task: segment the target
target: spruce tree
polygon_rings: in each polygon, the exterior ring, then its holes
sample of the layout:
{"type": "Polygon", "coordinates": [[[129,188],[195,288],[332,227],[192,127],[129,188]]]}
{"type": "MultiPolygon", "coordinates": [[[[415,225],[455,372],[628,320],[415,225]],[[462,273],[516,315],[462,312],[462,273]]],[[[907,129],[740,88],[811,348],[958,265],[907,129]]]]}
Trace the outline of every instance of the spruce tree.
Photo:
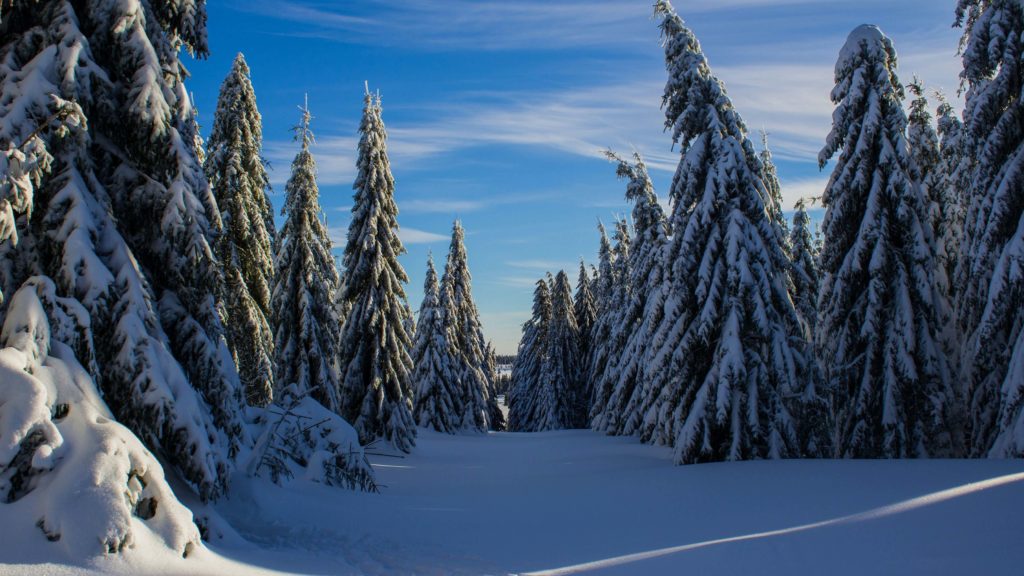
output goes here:
{"type": "Polygon", "coordinates": [[[910,103],[908,118],[907,137],[915,180],[920,186],[926,205],[927,218],[934,232],[937,259],[940,265],[940,273],[935,278],[942,284],[938,287],[948,297],[949,292],[948,259],[944,240],[947,236],[946,207],[948,200],[944,184],[939,136],[934,125],[927,98],[924,93],[924,86],[916,75],[906,88],[913,97],[910,103]]]}
{"type": "Polygon", "coordinates": [[[275,341],[275,398],[282,399],[286,394],[299,398],[309,395],[329,410],[340,414],[339,377],[336,358],[339,347],[339,322],[334,304],[339,281],[327,227],[322,218],[316,174],[316,165],[311,150],[314,140],[310,127],[312,117],[307,105],[303,107],[300,125],[296,127],[296,138],[302,147],[291,165],[291,175],[285,187],[285,203],[282,210],[285,221],[275,241],[275,270],[271,295],[272,324],[275,341]]]}
{"type": "MultiPolygon", "coordinates": [[[[592,380],[590,423],[596,430],[604,430],[605,413],[609,408],[609,404],[618,379],[618,369],[626,333],[619,329],[618,322],[631,297],[630,251],[631,241],[628,223],[623,220],[618,220],[613,235],[614,245],[611,250],[609,272],[600,277],[610,279],[607,295],[602,299],[606,302],[601,308],[592,338],[595,344],[590,360],[590,367],[588,371],[592,380]]],[[[602,228],[602,242],[604,237],[602,228]]]]}
{"type": "Polygon", "coordinates": [[[224,338],[220,293],[223,282],[210,241],[220,230],[219,214],[197,157],[193,110],[184,83],[186,73],[179,57],[182,48],[201,56],[207,53],[204,3],[190,0],[176,3],[101,0],[79,3],[51,1],[7,3],[0,26],[0,146],[4,177],[0,199],[0,236],[5,254],[0,290],[8,293],[31,275],[48,275],[57,284],[59,296],[78,300],[88,312],[96,344],[94,376],[114,416],[175,467],[204,500],[225,492],[231,458],[249,440],[241,424],[242,390],[224,338]]]}
{"type": "Polygon", "coordinates": [[[864,25],[853,30],[841,52],[835,69],[836,86],[831,95],[837,106],[833,127],[818,161],[822,167],[838,152],[839,156],[822,200],[826,206],[817,345],[827,380],[836,397],[836,455],[844,457],[917,457],[950,455],[956,447],[955,431],[950,429],[955,404],[948,361],[941,342],[950,321],[940,279],[933,232],[928,216],[928,202],[916,180],[906,136],[907,118],[901,105],[904,92],[896,74],[896,53],[891,41],[876,27],[864,25]]]}
{"type": "Polygon", "coordinates": [[[604,225],[599,220],[598,225],[600,243],[599,248],[599,261],[596,275],[593,281],[595,302],[595,319],[590,331],[589,339],[591,343],[588,353],[585,367],[587,395],[591,413],[597,408],[595,381],[604,370],[609,350],[606,344],[610,334],[612,318],[610,310],[615,281],[613,277],[613,250],[604,225]]]}
{"type": "Polygon", "coordinates": [[[497,369],[497,355],[491,342],[487,342],[485,350],[485,357],[486,361],[485,370],[488,382],[491,384],[489,393],[488,404],[490,423],[490,430],[497,431],[503,431],[507,429],[507,424],[505,414],[498,402],[499,377],[497,369]]]}
{"type": "Polygon", "coordinates": [[[602,390],[611,387],[612,391],[603,413],[595,415],[594,424],[596,429],[615,434],[630,434],[639,429],[642,407],[650,396],[656,396],[656,391],[648,388],[644,361],[652,336],[652,331],[662,319],[658,313],[662,308],[663,286],[665,277],[662,258],[668,235],[667,221],[644,163],[636,153],[631,163],[609,152],[608,157],[616,163],[618,177],[628,180],[625,198],[633,204],[632,217],[634,232],[627,263],[630,290],[615,317],[612,341],[621,344],[616,351],[615,369],[603,375],[600,380],[602,390]]]}
{"type": "Polygon", "coordinates": [[[794,303],[806,328],[805,331],[810,339],[814,334],[817,321],[817,312],[816,308],[820,281],[817,246],[810,228],[810,218],[807,212],[805,200],[801,199],[796,203],[790,235],[789,247],[792,264],[791,274],[793,285],[793,293],[794,303]]]}
{"type": "Polygon", "coordinates": [[[459,429],[461,422],[460,394],[454,385],[457,381],[457,375],[453,373],[453,352],[449,341],[447,311],[441,305],[440,289],[432,257],[428,260],[424,291],[424,299],[419,311],[419,316],[412,356],[414,365],[412,380],[415,393],[414,400],[413,417],[419,426],[432,428],[438,432],[453,433],[459,429]]]}
{"type": "Polygon", "coordinates": [[[613,274],[614,251],[603,223],[598,222],[599,238],[599,261],[595,285],[595,298],[598,317],[609,304],[615,281],[613,274]]]}
{"type": "Polygon", "coordinates": [[[592,386],[588,371],[591,352],[593,346],[592,335],[597,319],[597,303],[593,288],[594,283],[591,275],[583,261],[581,259],[574,303],[574,312],[579,332],[581,372],[580,378],[583,389],[579,398],[580,404],[577,408],[582,412],[578,419],[585,424],[589,421],[589,414],[592,386]]]}
{"type": "Polygon", "coordinates": [[[578,410],[580,391],[580,381],[579,334],[574,315],[571,284],[565,271],[559,271],[555,278],[551,295],[551,314],[547,332],[545,357],[542,366],[536,409],[534,430],[540,431],[568,429],[583,426],[578,410]]]}
{"type": "Polygon", "coordinates": [[[762,179],[768,193],[766,202],[772,222],[776,225],[778,233],[783,242],[785,248],[790,232],[788,228],[788,223],[783,215],[783,208],[782,189],[774,159],[768,143],[768,132],[762,129],[761,134],[762,149],[759,155],[762,165],[762,179]]]}
{"type": "Polygon", "coordinates": [[[801,451],[785,397],[802,396],[811,384],[807,346],[789,290],[788,263],[770,192],[764,182],[763,165],[748,138],[745,125],[731,103],[721,82],[712,74],[698,42],[667,0],[658,0],[654,9],[661,18],[668,77],[663,100],[667,126],[682,155],[670,192],[673,210],[670,222],[673,235],[666,251],[670,278],[662,316],[647,365],[654,373],[652,387],[660,396],[644,411],[641,438],[674,445],[677,463],[795,456],[801,451]]]}
{"type": "Polygon", "coordinates": [[[965,197],[971,186],[971,177],[975,162],[969,153],[968,142],[962,121],[955,113],[953,107],[939,94],[940,104],[937,109],[938,134],[940,138],[940,163],[939,167],[943,229],[936,239],[942,244],[941,250],[944,252],[951,304],[959,301],[960,287],[957,280],[962,259],[961,253],[965,218],[965,197]]]}
{"type": "Polygon", "coordinates": [[[551,312],[550,290],[546,280],[542,279],[537,281],[534,293],[532,316],[523,326],[523,334],[512,370],[510,391],[508,401],[509,410],[508,429],[515,432],[527,432],[536,430],[536,410],[547,349],[547,341],[551,312]]]}
{"type": "Polygon", "coordinates": [[[965,338],[962,361],[964,377],[969,387],[970,447],[972,455],[1000,457],[1024,456],[1024,277],[1020,263],[1024,257],[1024,106],[1021,95],[1024,90],[1024,6],[1017,0],[958,0],[957,24],[966,27],[962,48],[964,69],[962,77],[968,84],[965,115],[966,155],[977,160],[968,194],[961,264],[957,282],[960,286],[958,321],[965,338]]]}
{"type": "MultiPolygon", "coordinates": [[[[951,383],[958,405],[963,391],[954,389],[961,344],[956,333],[951,300],[950,276],[955,255],[951,256],[947,249],[950,239],[957,234],[949,230],[951,226],[963,226],[957,217],[958,210],[943,169],[943,161],[939,135],[934,125],[922,82],[915,76],[907,88],[912,98],[909,109],[907,131],[907,139],[915,182],[920,186],[925,208],[925,215],[932,232],[936,260],[938,267],[934,276],[935,288],[943,295],[943,304],[941,309],[943,330],[938,336],[945,356],[950,359],[951,383]]],[[[950,425],[961,431],[963,427],[961,406],[957,406],[950,425]]],[[[962,447],[958,444],[956,451],[961,451],[962,447]]]]}
{"type": "Polygon", "coordinates": [[[343,318],[339,363],[342,375],[342,415],[353,424],[364,444],[379,438],[385,440],[400,451],[410,452],[415,443],[416,428],[412,415],[412,394],[410,376],[412,370],[411,337],[408,331],[411,315],[406,300],[404,285],[409,280],[397,258],[406,251],[398,235],[397,208],[394,197],[395,189],[386,147],[387,134],[382,120],[380,98],[371,96],[367,89],[361,125],[351,223],[343,258],[344,274],[340,299],[343,318]]]}
{"type": "MultiPolygon", "coordinates": [[[[807,212],[805,200],[801,199],[796,204],[788,243],[791,263],[790,272],[793,301],[803,325],[801,339],[813,341],[817,324],[817,303],[820,284],[820,242],[810,230],[810,218],[807,212]]],[[[834,426],[832,419],[831,392],[823,378],[823,373],[816,357],[809,351],[808,361],[811,383],[800,396],[790,400],[790,407],[796,422],[797,433],[803,457],[827,457],[832,455],[833,449],[832,439],[834,426]]]]}
{"type": "Polygon", "coordinates": [[[486,346],[479,319],[479,314],[472,296],[471,277],[468,266],[468,259],[464,239],[464,229],[457,219],[453,226],[450,248],[442,281],[441,305],[448,316],[449,338],[453,353],[453,371],[459,383],[459,400],[457,406],[460,410],[461,429],[483,432],[489,429],[492,410],[491,404],[495,403],[492,392],[493,384],[490,380],[487,367],[486,346]]]}
{"type": "Polygon", "coordinates": [[[272,247],[274,228],[272,208],[268,196],[269,180],[262,155],[262,119],[257,107],[248,67],[242,54],[238,54],[230,72],[221,87],[204,169],[220,209],[224,230],[214,246],[225,276],[225,299],[227,337],[249,404],[261,406],[271,403],[273,387],[273,336],[270,330],[270,286],[274,270],[272,247]]]}

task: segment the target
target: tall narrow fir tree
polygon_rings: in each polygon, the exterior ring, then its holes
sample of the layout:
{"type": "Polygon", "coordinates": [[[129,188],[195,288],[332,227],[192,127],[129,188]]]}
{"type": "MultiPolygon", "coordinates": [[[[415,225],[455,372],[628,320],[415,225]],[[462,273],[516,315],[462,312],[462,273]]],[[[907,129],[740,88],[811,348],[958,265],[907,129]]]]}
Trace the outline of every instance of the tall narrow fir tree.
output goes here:
{"type": "Polygon", "coordinates": [[[582,426],[576,408],[578,404],[577,399],[580,395],[580,383],[579,334],[574,315],[571,284],[565,271],[559,271],[554,280],[551,292],[551,313],[547,331],[546,348],[539,381],[533,429],[538,431],[568,429],[582,426]]]}
{"type": "Polygon", "coordinates": [[[461,423],[460,397],[454,385],[457,381],[457,375],[453,373],[451,344],[449,340],[447,312],[441,305],[440,286],[431,256],[428,260],[424,289],[424,298],[419,311],[419,316],[412,356],[414,367],[411,379],[414,389],[413,417],[419,426],[432,428],[438,432],[453,433],[458,430],[461,423]]]}
{"type": "Polygon", "coordinates": [[[242,54],[238,54],[230,72],[221,87],[204,167],[219,207],[224,229],[215,246],[225,277],[225,298],[227,337],[249,405],[263,406],[271,402],[273,386],[273,336],[270,329],[270,286],[274,270],[272,246],[274,231],[273,213],[268,195],[269,183],[265,161],[262,157],[262,119],[258,110],[247,64],[242,54]]]}
{"type": "Polygon", "coordinates": [[[659,202],[645,164],[637,153],[630,162],[608,152],[608,157],[615,162],[618,177],[627,180],[625,199],[633,204],[632,217],[634,233],[628,257],[629,284],[631,288],[613,322],[612,341],[621,344],[614,353],[617,357],[614,363],[615,368],[599,380],[602,390],[611,387],[611,393],[603,412],[594,416],[594,428],[613,434],[631,434],[640,427],[641,408],[649,397],[657,395],[648,388],[644,360],[653,330],[661,319],[656,313],[662,308],[664,276],[663,254],[668,238],[667,220],[659,202]]]}
{"type": "Polygon", "coordinates": [[[458,406],[461,410],[461,429],[483,432],[490,428],[493,398],[493,387],[487,365],[486,348],[477,308],[472,295],[471,277],[468,266],[468,257],[465,246],[465,232],[459,220],[453,224],[450,248],[442,281],[441,306],[447,315],[450,345],[452,349],[453,370],[459,384],[459,399],[458,406]]]}
{"type": "Polygon", "coordinates": [[[316,163],[311,151],[314,139],[310,124],[312,118],[307,104],[302,109],[301,123],[296,128],[296,137],[301,147],[292,164],[292,174],[285,187],[285,202],[282,212],[285,220],[275,243],[275,273],[271,295],[272,323],[275,340],[275,397],[281,399],[288,395],[300,398],[308,395],[333,412],[340,414],[339,378],[336,360],[339,344],[338,319],[334,304],[339,281],[327,228],[322,218],[316,174],[316,163]]]}
{"type": "Polygon", "coordinates": [[[573,307],[579,333],[580,388],[576,409],[578,413],[576,419],[580,426],[587,426],[589,422],[589,413],[591,406],[591,392],[592,388],[588,371],[590,355],[593,346],[592,335],[597,318],[597,304],[593,289],[594,281],[584,262],[581,259],[573,307]]]}
{"type": "Polygon", "coordinates": [[[508,403],[509,407],[508,430],[516,432],[528,432],[537,430],[537,407],[547,348],[548,331],[551,318],[551,305],[550,290],[546,280],[542,279],[537,281],[534,293],[532,316],[523,326],[523,334],[511,374],[511,385],[508,403]]]}
{"type": "Polygon", "coordinates": [[[386,146],[387,134],[382,120],[380,96],[372,96],[367,88],[359,134],[357,175],[354,185],[352,216],[343,257],[344,276],[339,301],[343,317],[339,364],[342,376],[342,413],[355,427],[365,444],[381,438],[400,451],[409,452],[415,446],[416,428],[412,415],[412,391],[410,377],[412,370],[410,325],[412,321],[404,287],[409,280],[397,257],[406,252],[398,234],[398,209],[394,198],[395,188],[386,146]]]}

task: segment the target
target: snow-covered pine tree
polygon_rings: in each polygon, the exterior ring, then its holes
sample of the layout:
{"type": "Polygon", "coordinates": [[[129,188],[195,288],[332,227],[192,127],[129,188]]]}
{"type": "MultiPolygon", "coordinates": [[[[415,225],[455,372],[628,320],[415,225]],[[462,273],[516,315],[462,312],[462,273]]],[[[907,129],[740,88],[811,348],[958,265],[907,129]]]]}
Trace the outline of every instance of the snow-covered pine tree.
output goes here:
{"type": "MultiPolygon", "coordinates": [[[[955,389],[960,343],[956,332],[950,285],[951,260],[956,259],[947,252],[948,239],[957,236],[957,232],[949,231],[950,226],[962,226],[962,220],[956,217],[959,210],[955,204],[956,200],[948,187],[949,183],[943,171],[943,161],[939,138],[921,80],[915,76],[907,88],[912,98],[909,109],[907,131],[907,137],[914,176],[925,202],[927,220],[932,229],[936,261],[939,266],[934,276],[935,286],[943,295],[946,306],[942,311],[944,332],[938,335],[946,357],[951,359],[950,368],[954,377],[950,380],[958,399],[963,397],[963,391],[955,389]],[[953,218],[952,222],[947,221],[947,217],[953,218]]],[[[962,406],[958,406],[954,415],[957,421],[949,423],[962,432],[962,406]]]]}
{"type": "Polygon", "coordinates": [[[927,216],[936,240],[936,256],[941,266],[940,272],[935,279],[941,283],[940,289],[948,296],[949,292],[948,260],[943,239],[947,236],[944,205],[947,201],[943,186],[944,182],[941,164],[940,142],[929,108],[929,103],[924,91],[924,86],[916,75],[906,87],[912,97],[909,108],[907,132],[907,138],[916,182],[921,186],[921,191],[926,203],[927,216]]]}
{"type": "Polygon", "coordinates": [[[940,103],[937,109],[937,124],[940,141],[940,185],[942,197],[942,220],[945,224],[942,235],[937,237],[937,241],[941,242],[945,257],[947,277],[949,281],[950,302],[956,304],[959,300],[959,286],[956,281],[960,264],[964,225],[964,200],[972,185],[971,180],[975,162],[972,155],[965,153],[967,141],[962,120],[957,116],[952,105],[939,92],[938,97],[940,103]]]}
{"type": "Polygon", "coordinates": [[[457,375],[453,373],[453,351],[449,341],[447,311],[441,305],[440,289],[432,257],[427,262],[427,271],[424,287],[424,297],[420,310],[412,356],[414,368],[411,378],[414,390],[414,400],[413,417],[418,425],[446,433],[454,433],[461,426],[461,396],[455,385],[458,381],[457,375]]]}
{"type": "Polygon", "coordinates": [[[497,369],[497,357],[492,343],[488,340],[485,351],[485,360],[486,358],[485,371],[490,387],[488,399],[488,406],[490,421],[490,430],[497,431],[503,431],[507,429],[507,424],[505,414],[498,402],[499,375],[497,369]]]}
{"type": "Polygon", "coordinates": [[[264,406],[271,402],[273,391],[273,335],[270,330],[270,286],[274,270],[272,246],[274,227],[272,208],[268,196],[269,180],[262,155],[262,119],[257,107],[248,67],[242,54],[238,54],[230,72],[221,87],[204,169],[220,209],[224,230],[214,246],[225,276],[225,296],[227,337],[249,405],[264,406]]]}
{"type": "Polygon", "coordinates": [[[769,199],[767,203],[769,213],[778,230],[780,237],[784,239],[784,247],[790,234],[787,222],[783,214],[783,208],[782,189],[774,159],[768,143],[768,131],[761,129],[761,136],[762,149],[759,155],[762,165],[762,179],[767,190],[769,199]]]}
{"type": "Polygon", "coordinates": [[[632,217],[634,232],[627,263],[630,289],[614,321],[611,341],[622,344],[614,353],[618,356],[611,365],[616,368],[599,379],[601,390],[611,387],[612,391],[602,413],[594,416],[593,426],[597,429],[612,434],[630,434],[639,429],[642,418],[640,411],[650,396],[657,396],[657,391],[648,388],[644,362],[647,350],[651,344],[652,332],[661,320],[665,280],[663,254],[668,236],[667,220],[659,202],[645,164],[637,153],[631,163],[608,151],[607,157],[616,163],[616,176],[628,180],[625,197],[633,204],[632,217]]]}
{"type": "Polygon", "coordinates": [[[604,225],[599,220],[598,225],[600,243],[598,255],[599,259],[598,266],[592,281],[594,291],[595,309],[594,323],[590,331],[589,340],[591,344],[585,362],[585,384],[587,392],[588,401],[593,411],[595,399],[595,380],[603,370],[607,359],[607,350],[604,344],[609,336],[612,320],[608,311],[613,290],[614,282],[612,269],[613,265],[613,250],[604,225]]]}
{"type": "MultiPolygon", "coordinates": [[[[817,318],[817,303],[820,284],[820,241],[810,229],[810,221],[804,198],[796,203],[788,244],[791,264],[790,271],[792,298],[803,325],[803,339],[812,342],[816,332],[817,318]]],[[[832,421],[831,394],[825,383],[818,360],[810,350],[808,359],[812,385],[808,387],[800,397],[791,399],[789,405],[796,422],[797,432],[803,456],[808,457],[827,457],[832,455],[833,449],[832,438],[834,426],[832,421]]]]}
{"type": "Polygon", "coordinates": [[[512,370],[509,396],[507,401],[509,412],[507,427],[510,431],[519,432],[536,431],[536,409],[547,347],[547,338],[551,314],[550,289],[545,278],[537,281],[534,293],[532,316],[523,326],[523,334],[512,370]]]}
{"type": "Polygon", "coordinates": [[[452,361],[453,375],[457,378],[459,399],[456,406],[460,411],[460,427],[464,430],[483,432],[490,428],[490,421],[493,383],[489,379],[487,369],[486,346],[479,319],[479,314],[472,296],[471,277],[468,266],[468,257],[465,246],[464,231],[460,221],[456,220],[453,226],[451,243],[442,282],[441,305],[448,317],[448,340],[453,352],[452,361]]]}
{"type": "Polygon", "coordinates": [[[272,328],[275,340],[275,398],[310,396],[331,411],[340,414],[339,375],[335,361],[339,344],[339,321],[333,304],[339,281],[327,228],[321,217],[315,160],[310,150],[315,140],[309,125],[312,118],[307,103],[302,109],[301,123],[296,128],[296,138],[302,147],[291,165],[291,175],[285,187],[285,201],[282,211],[285,220],[275,241],[274,274],[271,295],[272,328]]]}
{"type": "MultiPolygon", "coordinates": [[[[628,223],[624,220],[617,220],[613,235],[614,242],[609,260],[608,273],[601,271],[601,279],[608,278],[610,282],[602,283],[602,291],[607,289],[606,295],[602,298],[605,302],[601,308],[593,331],[592,340],[595,344],[591,355],[588,373],[591,379],[591,401],[590,424],[597,429],[603,429],[604,415],[618,380],[618,365],[624,345],[625,332],[618,329],[618,323],[631,297],[631,275],[630,268],[631,238],[628,223]]],[[[602,243],[606,240],[602,226],[602,243]]],[[[602,259],[602,270],[606,267],[602,259]]]]}
{"type": "Polygon", "coordinates": [[[198,161],[200,165],[205,167],[206,157],[206,145],[201,133],[201,127],[198,120],[199,112],[194,103],[194,94],[190,94],[190,102],[192,103],[191,118],[193,137],[193,147],[198,161]]]}
{"type": "Polygon", "coordinates": [[[352,217],[343,258],[344,273],[340,301],[344,315],[339,360],[342,377],[342,415],[354,425],[364,443],[381,438],[402,452],[409,452],[415,444],[416,426],[412,417],[411,360],[411,337],[408,331],[410,314],[404,288],[408,278],[398,259],[405,249],[398,235],[397,208],[394,198],[394,183],[386,148],[387,134],[382,120],[380,96],[373,97],[367,88],[361,123],[352,217]]]}
{"type": "Polygon", "coordinates": [[[598,221],[599,237],[599,260],[595,285],[595,298],[598,317],[609,304],[614,285],[613,270],[614,252],[603,222],[598,221]]]}
{"type": "Polygon", "coordinates": [[[551,297],[551,316],[548,324],[546,351],[539,382],[534,431],[569,429],[583,426],[579,397],[581,393],[580,379],[581,369],[579,354],[579,334],[574,315],[571,283],[563,270],[555,276],[551,297]]]}
{"type": "Polygon", "coordinates": [[[908,121],[901,105],[904,91],[896,75],[896,52],[891,42],[876,26],[863,25],[852,31],[841,51],[835,69],[836,86],[831,96],[837,107],[832,130],[818,159],[821,166],[840,153],[822,200],[826,209],[824,224],[825,243],[821,259],[822,274],[816,342],[828,384],[835,395],[836,423],[836,455],[844,457],[917,457],[950,455],[955,451],[957,431],[950,429],[956,401],[951,385],[951,370],[941,342],[948,326],[947,302],[942,291],[927,201],[914,179],[914,166],[905,136],[908,121]]]}
{"type": "Polygon", "coordinates": [[[588,370],[592,346],[592,334],[597,321],[597,302],[591,273],[581,259],[574,303],[574,313],[579,331],[581,372],[580,378],[583,391],[580,398],[582,405],[583,414],[579,420],[585,423],[589,421],[589,412],[592,386],[590,380],[588,370]]]}
{"type": "Polygon", "coordinates": [[[810,218],[807,212],[805,199],[801,199],[796,203],[790,235],[789,248],[792,264],[791,274],[793,286],[793,300],[806,328],[809,340],[815,332],[817,314],[816,310],[820,281],[817,246],[810,228],[810,218]]]}
{"type": "Polygon", "coordinates": [[[773,215],[771,194],[764,183],[763,166],[748,137],[745,125],[729,99],[721,82],[712,73],[697,41],[667,0],[658,0],[654,9],[660,17],[668,78],[663,98],[667,126],[682,155],[671,189],[673,235],[667,250],[671,281],[665,299],[664,312],[647,367],[655,373],[652,389],[661,393],[644,413],[643,438],[674,445],[677,463],[793,456],[801,452],[785,398],[803,395],[811,382],[808,367],[809,346],[803,338],[798,315],[789,294],[788,263],[779,226],[773,215]]]}
{"type": "Polygon", "coordinates": [[[1024,101],[1020,98],[1024,87],[1024,7],[1019,0],[959,0],[956,15],[958,25],[966,26],[962,49],[964,69],[961,77],[970,85],[966,98],[965,122],[968,155],[978,160],[968,195],[961,265],[958,278],[961,291],[958,321],[964,337],[963,370],[969,387],[970,447],[972,455],[1000,457],[1024,456],[1024,274],[1024,142],[1024,101]]]}
{"type": "MultiPolygon", "coordinates": [[[[20,242],[3,267],[3,290],[11,290],[31,274],[47,275],[56,282],[60,296],[77,299],[89,313],[96,344],[96,381],[115,417],[176,467],[205,500],[224,493],[232,456],[249,440],[241,424],[242,391],[225,339],[219,295],[223,282],[209,241],[220,226],[219,214],[197,157],[194,115],[184,84],[186,73],[179,58],[182,47],[199,56],[207,52],[203,1],[161,2],[96,0],[82,4],[51,0],[9,5],[0,24],[0,138],[10,182],[25,181],[17,173],[31,172],[35,191],[31,216],[18,221],[20,242]]],[[[25,186],[4,188],[3,213],[27,212],[25,186]]]]}

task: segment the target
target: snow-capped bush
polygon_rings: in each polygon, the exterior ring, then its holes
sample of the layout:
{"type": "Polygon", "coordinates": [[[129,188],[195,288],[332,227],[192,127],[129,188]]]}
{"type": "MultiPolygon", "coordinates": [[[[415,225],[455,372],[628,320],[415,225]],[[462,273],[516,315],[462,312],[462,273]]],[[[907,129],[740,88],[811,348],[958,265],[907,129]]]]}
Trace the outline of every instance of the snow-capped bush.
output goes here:
{"type": "Polygon", "coordinates": [[[256,415],[255,421],[260,430],[259,437],[250,465],[250,472],[255,475],[267,474],[276,483],[293,479],[301,479],[349,489],[377,492],[372,469],[359,442],[357,433],[350,424],[309,396],[298,398],[287,390],[280,401],[265,408],[252,408],[256,415]]]}
{"type": "Polygon", "coordinates": [[[39,537],[54,543],[67,557],[76,559],[131,550],[140,539],[159,542],[185,557],[200,544],[199,532],[192,520],[192,513],[177,501],[157,460],[129,430],[114,421],[89,372],[79,363],[72,348],[60,342],[57,334],[67,330],[75,320],[87,319],[74,326],[82,348],[92,345],[86,313],[75,301],[55,298],[52,282],[44,278],[32,278],[12,298],[0,338],[0,509],[13,530],[39,530],[39,537]]]}

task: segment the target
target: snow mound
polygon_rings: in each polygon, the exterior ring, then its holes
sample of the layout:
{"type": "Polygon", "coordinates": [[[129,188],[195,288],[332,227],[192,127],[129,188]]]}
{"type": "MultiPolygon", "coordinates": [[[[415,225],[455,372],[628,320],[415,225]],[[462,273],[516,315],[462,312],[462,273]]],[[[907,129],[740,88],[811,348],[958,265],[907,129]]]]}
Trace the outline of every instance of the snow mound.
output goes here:
{"type": "Polygon", "coordinates": [[[258,440],[248,467],[251,475],[257,476],[266,474],[278,485],[286,480],[299,479],[352,489],[377,492],[373,471],[358,440],[358,434],[350,424],[309,396],[299,398],[286,394],[283,402],[271,405],[265,409],[253,408],[255,425],[259,427],[258,440]]]}
{"type": "MultiPolygon", "coordinates": [[[[184,558],[200,545],[200,536],[190,511],[177,501],[157,460],[130,431],[114,421],[88,371],[82,367],[71,348],[50,333],[53,321],[57,330],[67,329],[60,322],[88,316],[76,301],[56,298],[51,280],[36,277],[25,284],[12,298],[0,337],[0,507],[5,520],[0,527],[0,540],[35,549],[49,545],[45,557],[62,557],[75,562],[105,554],[121,553],[136,547],[148,551],[164,547],[184,558]]],[[[88,334],[88,325],[80,327],[79,334],[88,334]]]]}

